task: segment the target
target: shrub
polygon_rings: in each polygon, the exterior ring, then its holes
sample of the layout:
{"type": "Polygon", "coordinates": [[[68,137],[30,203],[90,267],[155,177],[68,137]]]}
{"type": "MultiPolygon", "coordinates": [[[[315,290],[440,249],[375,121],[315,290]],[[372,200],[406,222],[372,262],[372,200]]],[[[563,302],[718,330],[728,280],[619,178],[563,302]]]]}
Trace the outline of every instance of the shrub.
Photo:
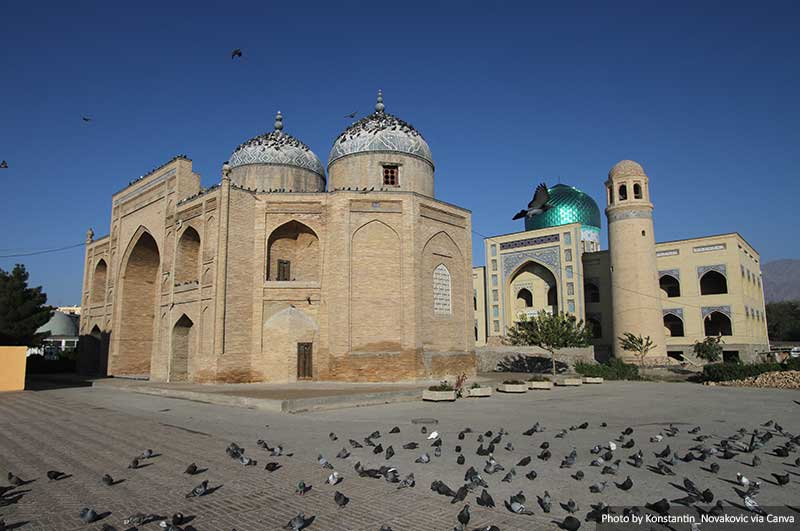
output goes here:
{"type": "Polygon", "coordinates": [[[478,389],[483,387],[482,385],[476,382],[473,382],[470,387],[470,389],[478,389]]]}
{"type": "Polygon", "coordinates": [[[525,385],[525,382],[518,380],[506,380],[502,382],[505,385],[525,385]]]}
{"type": "Polygon", "coordinates": [[[800,358],[789,358],[784,364],[784,370],[787,370],[800,371],[800,358]]]}
{"type": "Polygon", "coordinates": [[[592,377],[601,377],[607,380],[640,380],[639,368],[635,365],[625,363],[617,358],[612,358],[602,363],[598,364],[579,362],[575,363],[575,371],[583,376],[592,377]]]}
{"type": "Polygon", "coordinates": [[[709,362],[715,362],[719,360],[723,353],[722,342],[721,336],[710,336],[705,338],[702,342],[695,341],[693,348],[694,354],[699,358],[709,362]]]}
{"type": "Polygon", "coordinates": [[[427,389],[430,391],[453,391],[454,387],[446,381],[443,381],[437,385],[431,386],[427,389]]]}
{"type": "Polygon", "coordinates": [[[541,375],[534,375],[529,378],[528,377],[528,381],[535,382],[545,382],[550,381],[549,379],[541,375]]]}
{"type": "Polygon", "coordinates": [[[780,363],[756,363],[752,364],[732,363],[717,363],[705,365],[701,376],[701,380],[715,382],[744,379],[745,378],[757,376],[763,373],[777,371],[786,370],[780,363]]]}

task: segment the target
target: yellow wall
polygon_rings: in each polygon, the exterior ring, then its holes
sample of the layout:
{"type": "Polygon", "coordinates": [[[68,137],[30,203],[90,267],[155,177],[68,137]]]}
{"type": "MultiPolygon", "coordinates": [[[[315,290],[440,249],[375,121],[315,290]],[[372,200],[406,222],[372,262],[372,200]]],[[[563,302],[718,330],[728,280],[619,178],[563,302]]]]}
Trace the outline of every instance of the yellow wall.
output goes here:
{"type": "Polygon", "coordinates": [[[0,391],[19,391],[24,389],[25,381],[26,357],[27,346],[16,347],[0,347],[0,367],[3,367],[0,371],[0,391]]]}

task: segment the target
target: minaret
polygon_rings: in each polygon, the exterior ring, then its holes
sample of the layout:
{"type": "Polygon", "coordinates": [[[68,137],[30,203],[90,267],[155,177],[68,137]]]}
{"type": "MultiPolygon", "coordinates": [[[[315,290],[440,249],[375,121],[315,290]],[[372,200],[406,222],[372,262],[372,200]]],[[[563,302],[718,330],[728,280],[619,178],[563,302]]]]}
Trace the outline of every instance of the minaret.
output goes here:
{"type": "Polygon", "coordinates": [[[614,343],[613,352],[615,357],[629,361],[636,361],[634,354],[621,350],[618,338],[626,332],[650,337],[655,344],[655,348],[647,356],[647,360],[666,359],[666,346],[657,270],[654,232],[652,215],[653,205],[650,200],[648,179],[641,165],[633,161],[623,159],[610,170],[606,183],[607,195],[606,213],[608,221],[614,343]]]}

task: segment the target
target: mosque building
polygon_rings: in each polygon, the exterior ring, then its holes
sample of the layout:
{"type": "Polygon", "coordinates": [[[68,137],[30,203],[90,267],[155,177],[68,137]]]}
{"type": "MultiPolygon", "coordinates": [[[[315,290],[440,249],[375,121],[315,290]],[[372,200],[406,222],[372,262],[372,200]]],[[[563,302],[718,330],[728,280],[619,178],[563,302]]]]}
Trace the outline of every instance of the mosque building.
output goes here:
{"type": "Polygon", "coordinates": [[[769,349],[759,254],[739,233],[733,233],[664,242],[655,242],[649,179],[641,165],[625,159],[611,168],[605,187],[609,250],[600,249],[601,212],[597,204],[587,193],[561,183],[549,189],[551,209],[525,219],[525,231],[484,238],[486,266],[473,269],[474,337],[478,346],[501,344],[508,329],[524,316],[532,317],[541,312],[565,312],[585,321],[592,332],[595,358],[603,359],[613,355],[630,361],[633,355],[622,350],[617,338],[627,332],[651,337],[656,347],[648,356],[648,363],[668,363],[669,359],[698,361],[693,356],[693,344],[709,336],[722,336],[724,359],[752,360],[769,349]]]}
{"type": "Polygon", "coordinates": [[[204,190],[189,158],[179,155],[111,196],[110,234],[99,238],[87,233],[81,309],[81,335],[92,348],[89,365],[103,374],[146,376],[155,381],[232,382],[292,382],[298,380],[390,381],[439,378],[475,372],[471,286],[471,212],[435,198],[433,157],[427,142],[415,127],[386,112],[380,92],[374,113],[350,125],[334,140],[326,168],[306,144],[284,131],[283,117],[278,113],[273,130],[244,142],[233,151],[218,184],[204,190]]]}

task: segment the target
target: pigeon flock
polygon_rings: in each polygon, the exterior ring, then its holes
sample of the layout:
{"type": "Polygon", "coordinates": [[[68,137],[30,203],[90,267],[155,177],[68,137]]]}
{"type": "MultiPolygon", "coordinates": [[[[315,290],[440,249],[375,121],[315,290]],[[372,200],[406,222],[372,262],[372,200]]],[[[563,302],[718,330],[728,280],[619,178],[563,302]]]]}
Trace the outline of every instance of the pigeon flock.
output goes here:
{"type": "MultiPolygon", "coordinates": [[[[585,422],[565,428],[547,427],[538,422],[518,434],[501,428],[482,430],[466,427],[447,436],[425,426],[376,430],[368,434],[329,435],[315,457],[320,473],[297,478],[292,490],[299,500],[310,492],[327,496],[336,512],[345,511],[363,489],[350,490],[350,485],[373,481],[387,482],[397,498],[385,501],[404,513],[414,508],[403,504],[404,491],[422,494],[451,511],[453,531],[502,531],[500,526],[510,513],[520,518],[539,517],[530,521],[530,529],[553,528],[575,531],[587,522],[600,522],[610,515],[668,515],[687,508],[699,514],[718,516],[743,511],[764,516],[780,504],[769,499],[765,489],[794,488],[800,476],[800,437],[784,429],[778,422],[773,420],[720,435],[696,426],[689,429],[671,424],[661,426],[654,436],[652,427],[613,430],[604,422],[585,422]],[[670,490],[660,498],[636,500],[636,505],[619,502],[637,492],[637,482],[650,475],[667,481],[670,490]],[[430,476],[425,468],[438,461],[457,471],[458,483],[435,478],[429,486],[417,483],[416,476],[430,476]],[[573,482],[584,496],[570,496],[553,485],[553,474],[562,475],[558,480],[573,482]],[[572,445],[573,434],[585,430],[599,439],[590,447],[572,445]],[[509,483],[514,494],[506,497],[498,492],[501,483],[509,483]],[[315,489],[314,483],[324,477],[324,489],[315,489]],[[763,467],[784,469],[779,473],[763,471],[763,467]],[[473,510],[480,511],[480,516],[474,519],[473,510]]],[[[284,469],[300,471],[294,463],[313,461],[313,456],[298,455],[281,443],[258,439],[252,452],[233,442],[223,449],[234,467],[252,468],[255,473],[271,474],[284,469]]],[[[152,523],[168,531],[190,531],[203,523],[176,510],[171,516],[140,512],[123,517],[124,530],[132,531],[152,523]]],[[[202,504],[220,487],[201,477],[209,470],[189,462],[182,474],[198,476],[196,486],[184,494],[202,504]]],[[[8,471],[6,486],[0,486],[0,509],[17,502],[35,478],[22,478],[8,471]]],[[[114,531],[120,528],[100,521],[111,515],[100,507],[86,506],[74,516],[76,522],[101,525],[101,531],[114,531]]],[[[282,526],[291,531],[326,528],[323,517],[301,511],[282,526]]],[[[159,453],[148,448],[128,463],[129,474],[150,465],[158,466],[159,453]]],[[[87,481],[60,470],[46,470],[48,482],[87,481]]],[[[95,480],[110,488],[121,482],[107,474],[95,480]]],[[[394,531],[387,522],[375,531],[394,531]]],[[[0,518],[0,531],[13,528],[0,518]]],[[[787,509],[800,513],[800,508],[786,505],[787,509]]]]}

